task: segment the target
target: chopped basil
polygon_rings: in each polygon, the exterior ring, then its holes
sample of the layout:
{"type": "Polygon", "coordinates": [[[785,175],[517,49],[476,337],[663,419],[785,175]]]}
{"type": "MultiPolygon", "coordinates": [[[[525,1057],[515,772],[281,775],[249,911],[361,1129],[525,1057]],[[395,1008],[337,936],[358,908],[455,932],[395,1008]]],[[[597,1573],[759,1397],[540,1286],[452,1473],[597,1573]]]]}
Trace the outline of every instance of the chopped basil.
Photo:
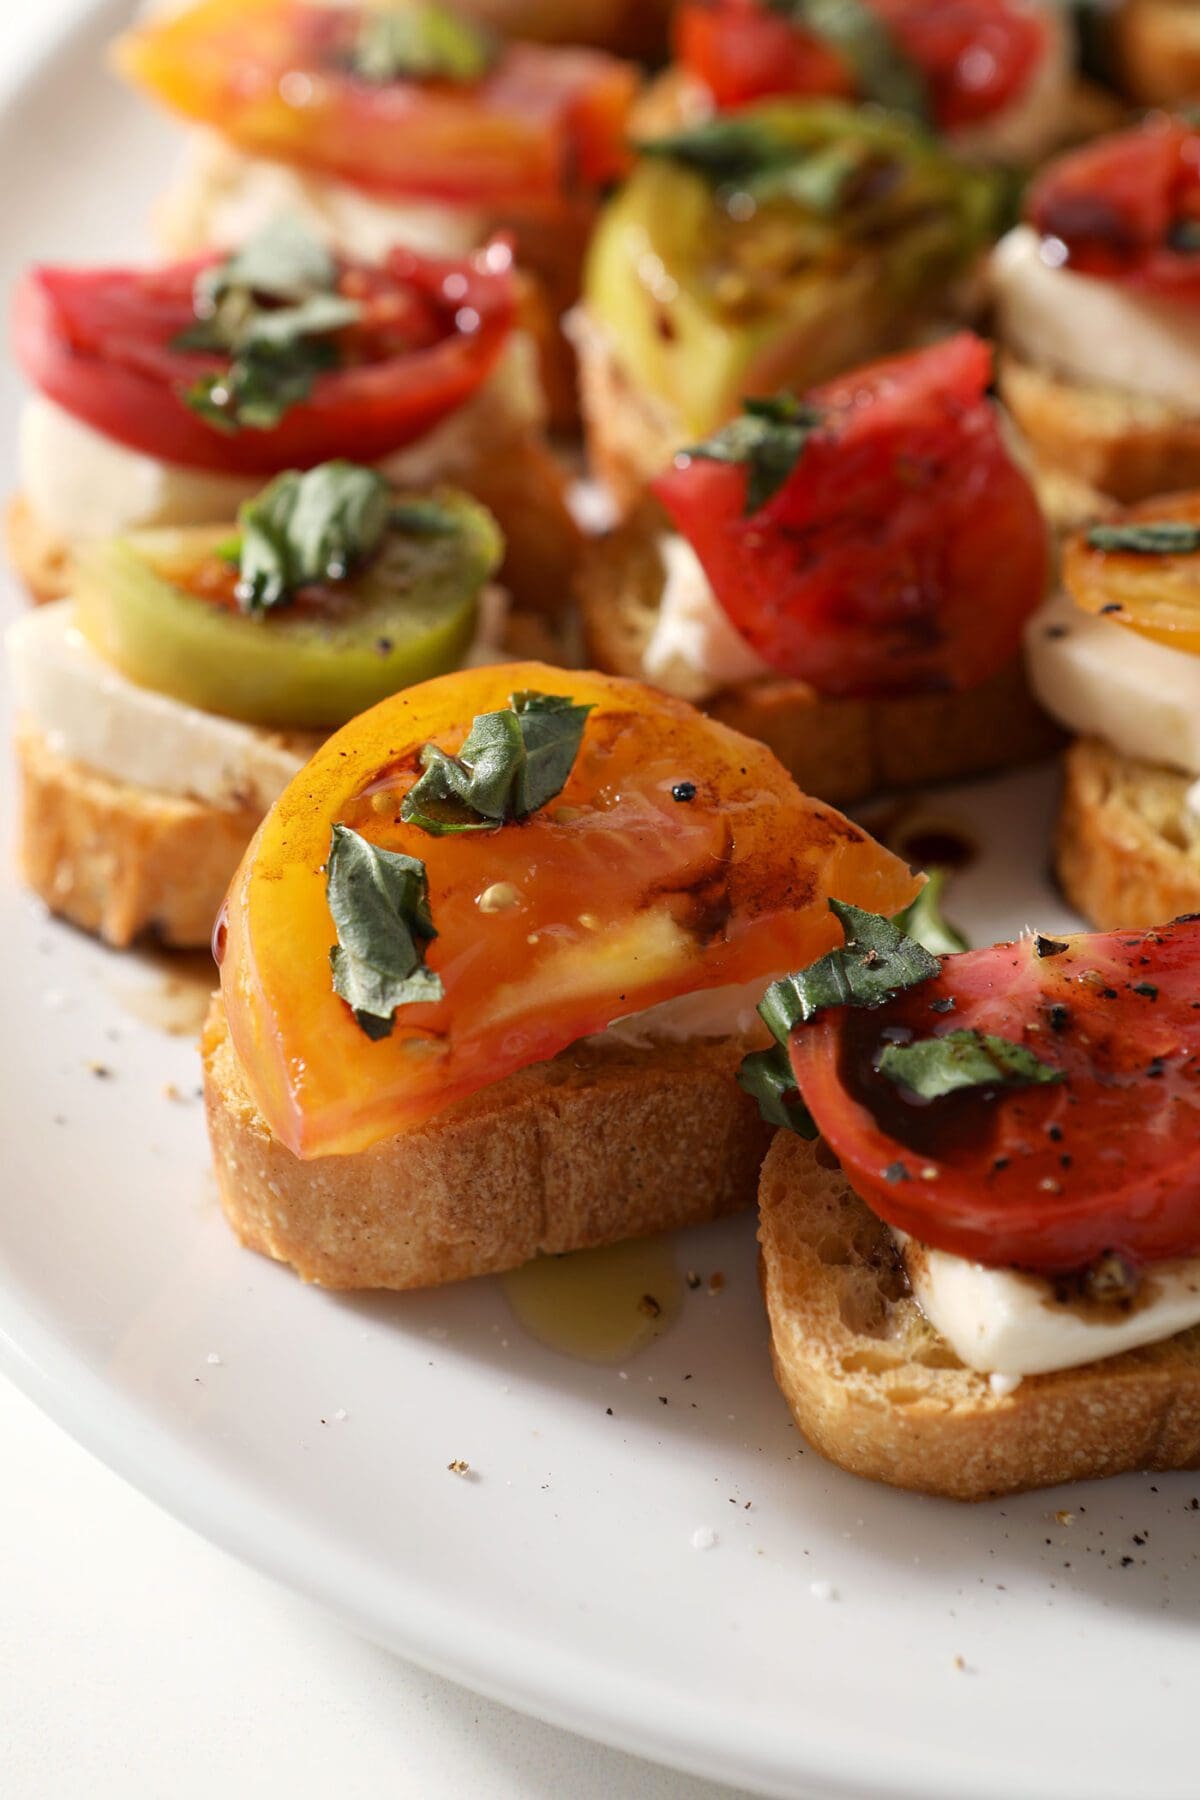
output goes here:
{"type": "Polygon", "coordinates": [[[639,142],[637,147],[641,155],[666,159],[691,168],[714,184],[744,186],[766,173],[790,165],[806,154],[805,148],[787,140],[756,119],[719,115],[701,123],[639,142]]]}
{"type": "Polygon", "coordinates": [[[757,1101],[762,1118],[766,1123],[790,1130],[809,1140],[819,1135],[816,1125],[799,1095],[787,1050],[783,1044],[777,1044],[768,1050],[752,1053],[743,1058],[736,1077],[739,1085],[757,1101]]]}
{"type": "Polygon", "coordinates": [[[239,510],[240,540],[236,548],[239,567],[237,597],[244,611],[259,612],[287,603],[299,588],[315,582],[341,579],[376,553],[389,526],[391,490],[374,469],[336,460],[305,472],[289,471],[279,476],[239,510]]]}
{"type": "Polygon", "coordinates": [[[1092,526],[1086,534],[1089,547],[1102,551],[1152,556],[1165,555],[1189,555],[1200,551],[1200,526],[1183,521],[1156,520],[1092,526]]]}
{"type": "Polygon", "coordinates": [[[1057,1083],[1064,1079],[1063,1072],[1040,1061],[1029,1049],[1002,1037],[969,1029],[961,1029],[909,1043],[886,1045],[878,1060],[878,1071],[916,1097],[930,1101],[963,1089],[998,1087],[1012,1088],[1057,1083]]]}
{"type": "Polygon", "coordinates": [[[389,521],[393,528],[415,537],[438,537],[455,534],[461,527],[461,521],[454,511],[435,499],[422,497],[396,500],[390,508],[389,521]]]}
{"type": "Polygon", "coordinates": [[[818,409],[785,392],[772,397],[743,399],[743,413],[700,444],[689,447],[683,454],[699,459],[747,465],[746,515],[755,513],[770,500],[790,477],[810,438],[823,420],[818,409]]]}
{"type": "Polygon", "coordinates": [[[368,83],[383,84],[403,80],[440,80],[467,85],[481,80],[497,58],[497,41],[482,27],[437,4],[417,3],[391,8],[368,8],[350,53],[349,64],[352,73],[368,83]]]}
{"type": "Polygon", "coordinates": [[[508,710],[477,715],[459,752],[453,757],[428,743],[420,753],[424,772],[402,802],[401,818],[433,836],[488,829],[529,816],[561,791],[573,768],[591,705],[576,705],[570,697],[524,692],[511,695],[508,710]]]}
{"type": "Polygon", "coordinates": [[[962,934],[945,919],[941,911],[941,898],[950,872],[945,867],[935,867],[929,870],[927,883],[913,902],[895,918],[895,923],[903,932],[937,957],[964,951],[970,947],[962,934]]]}
{"type": "Polygon", "coordinates": [[[336,293],[337,266],[327,249],[285,214],[222,263],[202,271],[195,284],[193,302],[197,323],[172,341],[176,350],[218,354],[229,359],[227,369],[203,376],[184,392],[185,403],[217,430],[273,429],[291,408],[307,398],[317,375],[337,365],[336,335],[362,317],[360,304],[336,293]]]}
{"type": "Polygon", "coordinates": [[[891,920],[830,898],[829,906],[843,925],[845,945],[830,952],[803,971],[785,977],[770,986],[758,1010],[778,1040],[783,1041],[794,1025],[811,1020],[819,1011],[838,1006],[874,1007],[886,1003],[894,994],[936,976],[941,969],[939,960],[891,920]]]}
{"type": "Polygon", "coordinates": [[[424,964],[425,947],[437,935],[430,915],[425,865],[419,859],[375,847],[351,828],[336,823],[327,864],[327,897],[338,940],[330,952],[334,991],[349,1004],[359,1027],[374,1041],[391,1035],[395,1010],[402,1005],[440,1000],[445,992],[440,977],[424,964]]]}
{"type": "Polygon", "coordinates": [[[816,35],[841,54],[854,71],[861,98],[907,114],[925,124],[930,120],[929,94],[920,70],[903,54],[883,19],[865,0],[767,0],[771,10],[785,15],[797,26],[816,35]]]}

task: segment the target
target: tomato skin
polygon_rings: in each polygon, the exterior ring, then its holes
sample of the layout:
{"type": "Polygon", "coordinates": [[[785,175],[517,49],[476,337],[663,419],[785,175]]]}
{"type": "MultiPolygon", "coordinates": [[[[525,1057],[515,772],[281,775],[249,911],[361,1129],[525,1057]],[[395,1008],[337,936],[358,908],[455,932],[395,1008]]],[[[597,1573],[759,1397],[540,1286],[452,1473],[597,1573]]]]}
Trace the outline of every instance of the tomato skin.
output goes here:
{"type": "Polygon", "coordinates": [[[12,332],[16,357],[29,382],[73,416],[126,446],[169,463],[241,474],[268,474],[290,467],[305,468],[339,456],[370,463],[414,441],[468,400],[490,373],[510,333],[516,307],[509,252],[501,243],[473,258],[457,262],[428,259],[397,249],[378,268],[343,262],[339,286],[363,299],[365,320],[352,333],[353,362],[316,378],[309,399],[291,408],[275,428],[227,433],[207,423],[182,397],[196,381],[229,365],[220,355],[174,350],[171,341],[195,323],[191,295],[198,272],[220,259],[201,258],[152,270],[34,267],[23,277],[14,294],[12,332]]]}
{"type": "Polygon", "coordinates": [[[890,912],[918,889],[906,866],[833,809],[805,798],[766,749],[641,684],[588,672],[521,664],[465,671],[411,688],[361,715],[328,741],[272,808],[229,889],[221,982],[231,1034],[256,1099],[276,1136],[299,1157],[357,1152],[634,1011],[669,997],[724,983],[766,980],[801,957],[818,955],[838,938],[826,893],[890,912]],[[434,926],[427,962],[444,979],[444,999],[400,1008],[390,1038],[367,1039],[332,988],[328,953],[334,938],[323,870],[335,821],[425,862],[434,926]],[[403,797],[420,773],[419,752],[428,740],[454,753],[477,713],[505,708],[510,694],[527,688],[595,705],[563,794],[522,822],[456,837],[432,837],[398,818],[403,797]],[[480,909],[479,896],[494,888],[513,891],[504,906],[480,909]],[[685,779],[696,791],[680,802],[672,787],[685,779]]]}
{"type": "Polygon", "coordinates": [[[652,487],[696,552],[723,608],[746,641],[774,668],[832,697],[867,697],[975,686],[997,671],[1017,652],[1023,622],[1043,597],[1048,573],[1047,535],[1034,490],[1007,452],[986,393],[991,355],[982,341],[965,332],[928,349],[879,362],[813,391],[806,398],[827,413],[785,483],[758,513],[744,515],[745,471],[740,467],[683,456],[652,487]]]}
{"type": "Polygon", "coordinates": [[[1057,940],[1040,956],[1033,938],[944,958],[941,974],[868,1013],[839,1008],[792,1032],[791,1060],[804,1099],[856,1190],[885,1221],[922,1242],[982,1263],[1052,1273],[1080,1270],[1109,1249],[1139,1263],[1200,1252],[1200,922],[1189,918],[1152,931],[1081,934],[1057,940]],[[965,1027],[1016,1040],[1064,1074],[1063,1082],[983,1095],[978,1090],[923,1104],[906,1101],[871,1065],[885,1038],[899,1027],[923,1038],[965,1027]]]}
{"type": "Polygon", "coordinates": [[[1091,143],[1050,163],[1030,188],[1025,216],[1044,239],[1056,241],[1058,257],[1071,272],[1116,282],[1134,289],[1192,305],[1200,301],[1200,251],[1175,248],[1171,237],[1184,227],[1200,247],[1200,130],[1165,115],[1153,113],[1139,126],[1091,143]]]}
{"type": "MultiPolygon", "coordinates": [[[[1021,97],[1048,48],[1049,27],[1033,10],[1012,0],[867,0],[891,33],[899,50],[920,71],[928,87],[933,118],[940,131],[951,132],[982,123],[1021,97]]],[[[856,97],[856,76],[846,58],[817,36],[754,0],[684,0],[675,17],[675,53],[681,64],[707,87],[718,110],[740,107],[771,95],[856,97]]]]}
{"type": "Polygon", "coordinates": [[[628,163],[624,126],[638,81],[634,67],[596,50],[512,43],[479,81],[462,85],[438,80],[371,82],[354,77],[345,65],[366,6],[331,6],[294,0],[202,0],[177,15],[150,20],[126,34],[116,47],[117,65],[129,78],[182,115],[213,126],[245,152],[304,166],[378,192],[511,210],[553,207],[619,177],[628,163]]]}

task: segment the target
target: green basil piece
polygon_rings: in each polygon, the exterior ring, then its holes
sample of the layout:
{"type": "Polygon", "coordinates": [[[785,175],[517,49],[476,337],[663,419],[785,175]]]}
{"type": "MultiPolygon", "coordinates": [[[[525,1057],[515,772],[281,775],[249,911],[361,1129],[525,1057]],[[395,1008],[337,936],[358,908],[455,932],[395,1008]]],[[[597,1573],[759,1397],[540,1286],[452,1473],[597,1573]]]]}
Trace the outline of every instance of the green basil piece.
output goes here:
{"type": "Polygon", "coordinates": [[[388,528],[391,490],[376,470],[343,461],[333,461],[302,473],[292,470],[279,476],[239,510],[238,599],[244,611],[259,612],[287,603],[299,588],[314,582],[340,580],[378,551],[388,528]]]}
{"type": "Polygon", "coordinates": [[[791,165],[809,153],[806,147],[787,140],[756,120],[720,115],[670,133],[639,141],[636,147],[640,155],[673,161],[692,169],[716,186],[735,185],[743,187],[764,174],[791,165]]]}
{"type": "Polygon", "coordinates": [[[576,705],[569,697],[523,692],[511,695],[508,710],[478,715],[457,755],[451,756],[429,743],[421,751],[424,772],[403,800],[400,817],[433,836],[492,829],[506,822],[525,818],[560,793],[573,768],[591,705],[576,705]]]}
{"type": "Polygon", "coordinates": [[[382,85],[401,80],[440,80],[467,85],[480,81],[494,64],[499,48],[493,35],[474,22],[461,17],[441,5],[416,3],[401,6],[369,8],[349,56],[350,71],[364,81],[382,85]]]}
{"type": "Polygon", "coordinates": [[[743,399],[741,416],[727,424],[706,440],[681,452],[693,458],[747,466],[747,483],[744,510],[748,517],[768,503],[791,476],[811,437],[822,423],[821,411],[790,394],[782,393],[769,397],[743,399]]]}
{"type": "Polygon", "coordinates": [[[911,905],[895,916],[895,923],[900,930],[934,955],[941,956],[967,951],[969,944],[957,928],[946,920],[941,911],[942,896],[950,871],[943,866],[929,869],[926,884],[911,905]]]}
{"type": "Polygon", "coordinates": [[[930,1101],[965,1089],[998,1087],[1014,1088],[1063,1082],[1065,1073],[1044,1063],[1026,1047],[999,1036],[968,1029],[961,1029],[909,1043],[887,1045],[878,1059],[879,1072],[916,1097],[930,1101]]]}
{"type": "Polygon", "coordinates": [[[327,897],[338,940],[330,952],[334,991],[351,1006],[357,1025],[374,1041],[391,1035],[396,1008],[408,1004],[437,1001],[445,994],[441,978],[424,964],[425,947],[437,935],[431,919],[425,866],[419,859],[377,848],[350,828],[337,823],[334,827],[327,865],[327,897]]]}
{"type": "Polygon", "coordinates": [[[1102,551],[1152,556],[1167,555],[1190,555],[1200,551],[1200,526],[1183,521],[1162,520],[1093,526],[1086,535],[1089,547],[1102,551]]]}
{"type": "Polygon", "coordinates": [[[861,98],[906,114],[924,124],[931,122],[930,96],[922,73],[903,53],[882,18],[863,0],[768,0],[771,10],[782,13],[800,28],[812,33],[841,54],[853,70],[861,98]]]}
{"type": "Polygon", "coordinates": [[[739,1086],[757,1101],[761,1117],[768,1124],[790,1130],[809,1141],[819,1135],[816,1125],[800,1097],[786,1047],[777,1044],[770,1049],[749,1054],[743,1059],[736,1076],[739,1086]]]}
{"type": "Polygon", "coordinates": [[[846,942],[807,968],[771,984],[758,1010],[777,1040],[784,1043],[793,1026],[810,1021],[821,1010],[844,1005],[867,1008],[880,1006],[898,992],[935,977],[940,971],[939,959],[905,933],[896,922],[830,898],[828,905],[842,924],[846,942]]]}

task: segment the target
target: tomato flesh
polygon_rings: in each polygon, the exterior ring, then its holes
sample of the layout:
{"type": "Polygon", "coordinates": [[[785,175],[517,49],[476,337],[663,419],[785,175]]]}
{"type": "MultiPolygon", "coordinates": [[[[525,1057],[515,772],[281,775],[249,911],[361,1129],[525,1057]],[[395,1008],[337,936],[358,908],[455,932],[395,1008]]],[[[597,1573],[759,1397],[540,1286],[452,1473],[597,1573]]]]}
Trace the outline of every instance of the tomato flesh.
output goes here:
{"type": "Polygon", "coordinates": [[[371,463],[414,441],[466,402],[488,377],[509,335],[516,307],[509,251],[501,242],[470,259],[446,261],[395,249],[378,267],[340,260],[337,291],[362,303],[362,318],[338,337],[339,366],[316,377],[308,398],[291,407],[275,427],[226,433],[187,406],[184,396],[199,380],[228,368],[228,357],[173,348],[174,340],[195,325],[192,291],[199,273],[220,259],[209,257],[150,270],[35,267],[20,281],[14,298],[13,335],[16,357],[30,382],[70,414],[121,444],[171,463],[240,474],[265,474],[339,458],[371,463]]]}
{"type": "MultiPolygon", "coordinates": [[[[1063,582],[1074,601],[1085,611],[1103,615],[1138,634],[1188,654],[1200,655],[1200,551],[1147,554],[1097,549],[1089,543],[1087,532],[1078,533],[1068,544],[1063,555],[1063,582]]],[[[1200,492],[1189,492],[1143,503],[1106,522],[1115,525],[1177,522],[1200,529],[1200,492]]]]}
{"type": "Polygon", "coordinates": [[[944,958],[941,974],[870,1012],[841,1008],[792,1033],[790,1058],[804,1099],[856,1190],[885,1221],[925,1243],[981,1263],[1054,1273],[1079,1270],[1112,1249],[1136,1263],[1200,1254],[1200,920],[1189,918],[1152,931],[1081,934],[1053,941],[1032,938],[944,958]],[[925,1103],[912,1101],[873,1067],[884,1043],[971,1028],[1018,1042],[1065,1075],[1061,1083],[1006,1090],[972,1090],[925,1103]]]}
{"type": "Polygon", "coordinates": [[[807,397],[824,415],[787,480],[767,504],[748,517],[744,510],[746,472],[739,466],[682,456],[653,489],[700,559],[720,604],[744,638],[770,666],[831,696],[864,697],[975,686],[1017,653],[1022,624],[1044,595],[1049,565],[1045,525],[1030,483],[1008,454],[986,393],[991,357],[982,342],[966,332],[931,348],[880,362],[813,391],[807,397]]]}
{"type": "MultiPolygon", "coordinates": [[[[1022,97],[1047,50],[1048,27],[1033,9],[1010,0],[866,0],[890,32],[897,47],[926,81],[933,119],[942,132],[980,124],[1022,97]]],[[[757,0],[684,0],[675,17],[676,58],[705,85],[719,110],[736,108],[771,95],[857,97],[859,84],[848,58],[819,36],[757,0]]]]}
{"type": "Polygon", "coordinates": [[[594,50],[512,43],[480,80],[463,85],[440,80],[371,82],[358,78],[347,68],[348,52],[369,8],[281,0],[203,0],[176,15],[167,14],[133,30],[118,44],[117,63],[130,78],[178,113],[214,127],[244,151],[302,166],[384,193],[509,208],[545,208],[616,178],[626,166],[625,123],[637,81],[632,66],[594,50]]]}
{"type": "Polygon", "coordinates": [[[760,979],[828,948],[838,935],[825,895],[892,912],[917,891],[907,868],[836,811],[803,796],[766,749],[636,682],[524,663],[467,671],[414,687],[360,716],[330,740],[272,808],[233,882],[227,902],[221,981],[232,1037],[259,1106],[278,1137],[300,1157],[359,1151],[607,1025],[614,1019],[695,989],[760,979]],[[335,821],[425,862],[435,937],[426,958],[446,986],[443,1000],[400,1008],[390,1038],[372,1042],[333,991],[328,956],[334,937],[323,870],[335,821]],[[433,837],[398,819],[402,799],[417,776],[424,742],[456,752],[477,713],[504,708],[510,694],[527,688],[594,704],[573,772],[560,796],[522,823],[456,837],[433,837]],[[692,798],[673,797],[680,781],[695,785],[692,798]],[[479,906],[488,891],[506,904],[479,906]]]}
{"type": "Polygon", "coordinates": [[[1106,137],[1052,162],[1032,186],[1027,203],[1027,217],[1036,230],[1054,246],[1054,258],[1073,272],[1112,281],[1165,298],[1193,304],[1200,300],[1200,130],[1180,120],[1155,113],[1137,128],[1106,137]]]}

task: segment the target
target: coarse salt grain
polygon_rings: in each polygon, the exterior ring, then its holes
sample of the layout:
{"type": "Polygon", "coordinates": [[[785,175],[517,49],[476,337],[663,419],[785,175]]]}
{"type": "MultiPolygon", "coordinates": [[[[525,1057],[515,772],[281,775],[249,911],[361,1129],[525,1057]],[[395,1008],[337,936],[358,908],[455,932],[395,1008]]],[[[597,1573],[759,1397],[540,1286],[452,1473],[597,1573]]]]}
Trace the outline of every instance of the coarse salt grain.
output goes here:
{"type": "Polygon", "coordinates": [[[692,1532],[690,1542],[693,1549],[702,1551],[713,1548],[717,1541],[716,1533],[709,1527],[701,1527],[692,1532]]]}
{"type": "Polygon", "coordinates": [[[222,1360],[221,1356],[215,1352],[209,1352],[206,1357],[207,1364],[211,1366],[216,1366],[221,1364],[222,1360]]]}
{"type": "Polygon", "coordinates": [[[830,1582],[823,1580],[818,1580],[810,1583],[810,1593],[816,1599],[823,1601],[832,1601],[838,1599],[837,1590],[830,1582]]]}

